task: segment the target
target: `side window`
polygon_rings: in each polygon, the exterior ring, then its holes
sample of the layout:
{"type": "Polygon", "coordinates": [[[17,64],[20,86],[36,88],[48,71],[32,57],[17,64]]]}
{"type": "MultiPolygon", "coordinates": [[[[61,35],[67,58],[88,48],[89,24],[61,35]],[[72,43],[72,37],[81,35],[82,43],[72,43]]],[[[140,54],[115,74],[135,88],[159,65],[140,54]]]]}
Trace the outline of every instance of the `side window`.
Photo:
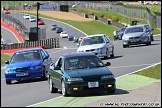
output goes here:
{"type": "Polygon", "coordinates": [[[44,52],[45,56],[49,56],[49,55],[45,50],[41,50],[44,52]]]}
{"type": "Polygon", "coordinates": [[[45,55],[45,53],[41,50],[40,52],[43,58],[45,55]]]}
{"type": "Polygon", "coordinates": [[[107,37],[109,36],[104,36],[106,42],[110,43],[111,42],[109,38],[107,37]]]}

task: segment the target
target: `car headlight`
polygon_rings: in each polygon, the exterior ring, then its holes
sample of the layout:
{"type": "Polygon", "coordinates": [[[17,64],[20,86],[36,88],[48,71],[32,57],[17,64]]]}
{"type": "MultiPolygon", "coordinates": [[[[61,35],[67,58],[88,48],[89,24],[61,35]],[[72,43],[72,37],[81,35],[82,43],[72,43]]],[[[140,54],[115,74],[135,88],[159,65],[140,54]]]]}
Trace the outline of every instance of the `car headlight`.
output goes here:
{"type": "Polygon", "coordinates": [[[141,36],[142,38],[146,37],[146,34],[142,34],[141,36]]]}
{"type": "Polygon", "coordinates": [[[97,48],[96,51],[102,51],[104,49],[102,48],[97,48]]]}
{"type": "Polygon", "coordinates": [[[6,72],[14,72],[14,69],[6,69],[6,72]]]}
{"type": "Polygon", "coordinates": [[[69,78],[67,81],[71,82],[82,81],[84,80],[81,78],[69,78]]]}
{"type": "Polygon", "coordinates": [[[29,70],[40,69],[42,68],[42,66],[33,66],[29,68],[31,69],[29,70]]]}
{"type": "Polygon", "coordinates": [[[114,78],[114,75],[105,75],[100,78],[103,79],[114,78]]]}
{"type": "Polygon", "coordinates": [[[122,39],[124,40],[128,40],[130,38],[127,36],[123,36],[122,39]]]}

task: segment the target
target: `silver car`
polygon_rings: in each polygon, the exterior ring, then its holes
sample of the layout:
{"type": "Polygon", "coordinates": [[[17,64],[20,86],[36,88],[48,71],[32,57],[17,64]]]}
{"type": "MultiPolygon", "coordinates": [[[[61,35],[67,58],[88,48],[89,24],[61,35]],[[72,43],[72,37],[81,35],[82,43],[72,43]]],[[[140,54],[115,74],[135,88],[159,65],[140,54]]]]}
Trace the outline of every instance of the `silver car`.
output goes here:
{"type": "Polygon", "coordinates": [[[124,34],[122,38],[123,44],[123,48],[129,47],[129,45],[133,45],[142,44],[151,45],[151,41],[150,36],[151,35],[148,29],[143,25],[136,25],[134,26],[130,26],[126,28],[124,34]]]}
{"type": "Polygon", "coordinates": [[[78,46],[79,46],[77,50],[77,52],[92,52],[99,57],[104,57],[106,59],[110,57],[114,57],[114,46],[111,41],[109,37],[105,34],[94,34],[96,35],[91,35],[84,37],[82,41],[78,46]]]}

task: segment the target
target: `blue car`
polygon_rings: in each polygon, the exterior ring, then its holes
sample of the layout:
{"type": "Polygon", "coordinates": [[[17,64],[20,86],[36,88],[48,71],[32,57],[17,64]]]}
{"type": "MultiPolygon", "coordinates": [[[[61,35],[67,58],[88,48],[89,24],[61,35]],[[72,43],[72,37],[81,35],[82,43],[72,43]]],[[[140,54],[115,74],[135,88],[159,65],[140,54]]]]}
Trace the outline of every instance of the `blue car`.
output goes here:
{"type": "Polygon", "coordinates": [[[60,33],[63,32],[63,28],[59,27],[57,28],[56,29],[56,33],[60,33]]]}
{"type": "Polygon", "coordinates": [[[144,25],[144,28],[145,26],[147,30],[150,34],[150,37],[151,41],[154,41],[153,32],[154,29],[152,28],[150,24],[142,24],[140,25],[144,25]]]}
{"type": "Polygon", "coordinates": [[[120,27],[119,34],[119,40],[122,40],[122,36],[124,35],[124,30],[125,32],[126,27],[122,27],[121,29],[120,27]]]}
{"type": "Polygon", "coordinates": [[[5,61],[5,64],[7,64],[7,66],[4,73],[6,82],[6,84],[11,84],[13,80],[19,81],[24,80],[33,79],[39,77],[43,79],[44,80],[48,79],[47,78],[48,69],[52,61],[52,59],[49,55],[48,52],[41,48],[29,48],[31,49],[24,50],[20,50],[14,53],[11,58],[10,60],[5,61]]]}

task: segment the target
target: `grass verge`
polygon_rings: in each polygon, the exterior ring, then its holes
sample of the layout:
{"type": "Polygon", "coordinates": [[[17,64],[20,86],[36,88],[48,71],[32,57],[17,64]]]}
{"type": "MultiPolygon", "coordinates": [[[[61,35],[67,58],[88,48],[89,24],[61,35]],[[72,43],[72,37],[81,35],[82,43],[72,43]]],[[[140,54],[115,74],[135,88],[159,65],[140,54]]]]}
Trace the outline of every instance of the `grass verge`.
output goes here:
{"type": "Polygon", "coordinates": [[[5,61],[10,59],[10,56],[6,54],[1,54],[1,66],[3,66],[5,61]]]}

